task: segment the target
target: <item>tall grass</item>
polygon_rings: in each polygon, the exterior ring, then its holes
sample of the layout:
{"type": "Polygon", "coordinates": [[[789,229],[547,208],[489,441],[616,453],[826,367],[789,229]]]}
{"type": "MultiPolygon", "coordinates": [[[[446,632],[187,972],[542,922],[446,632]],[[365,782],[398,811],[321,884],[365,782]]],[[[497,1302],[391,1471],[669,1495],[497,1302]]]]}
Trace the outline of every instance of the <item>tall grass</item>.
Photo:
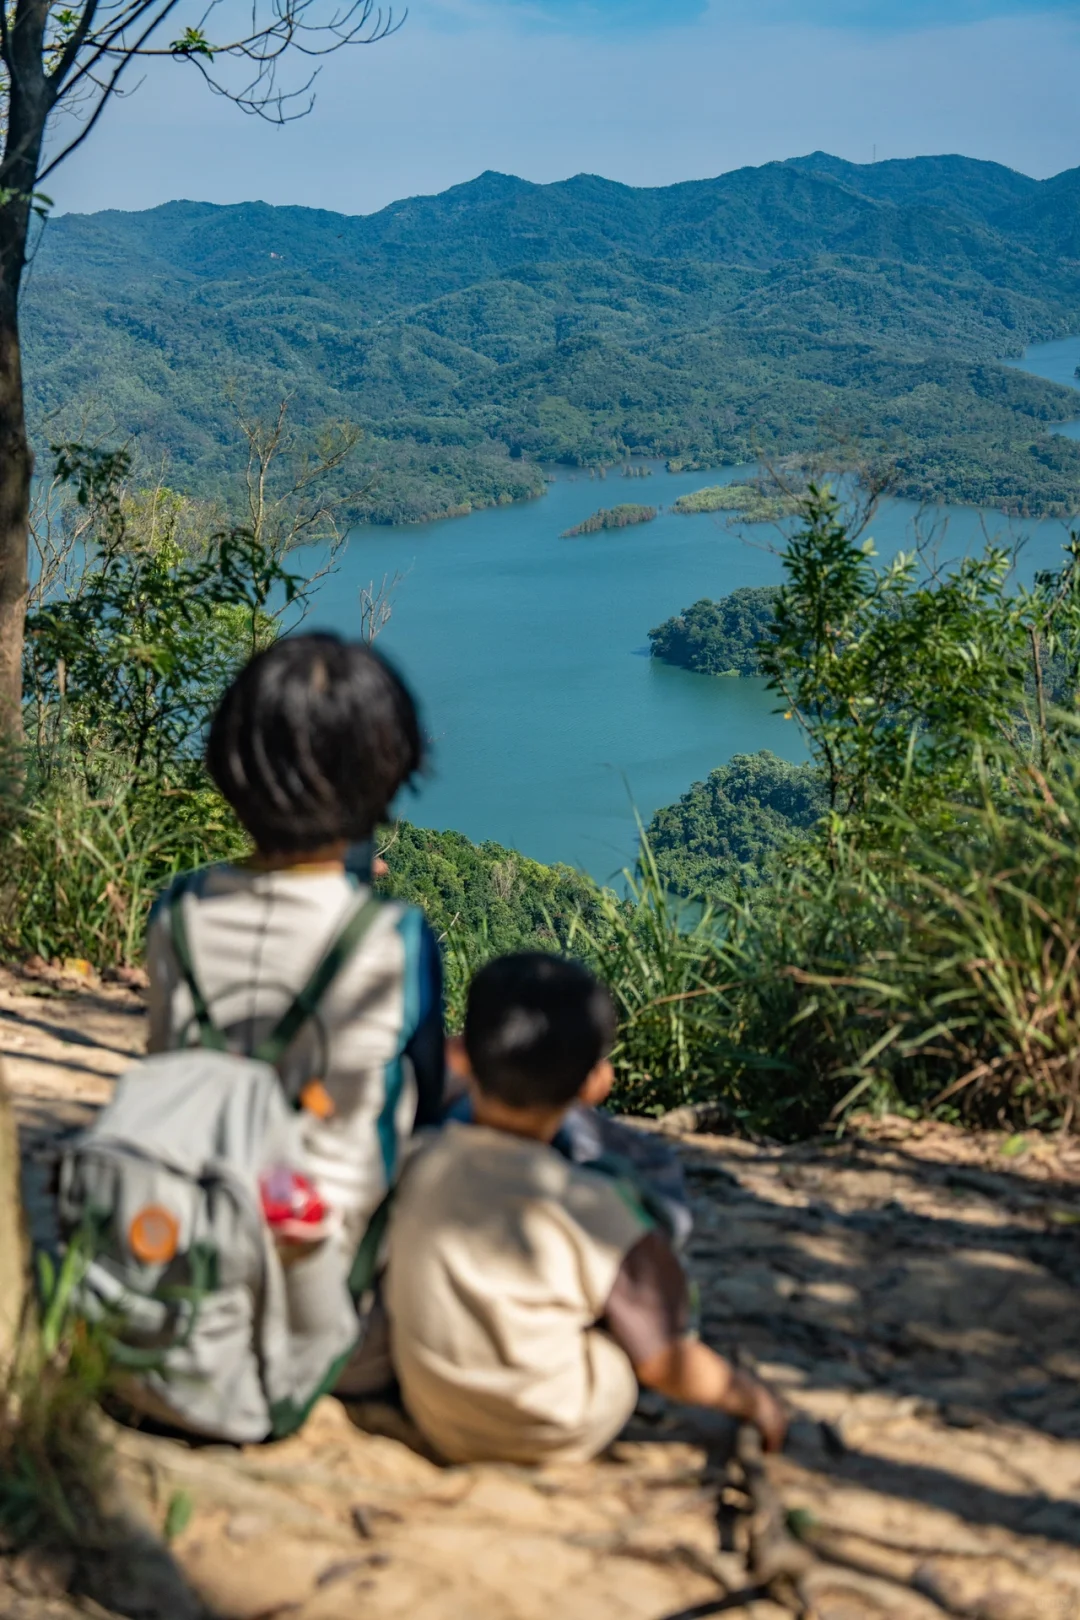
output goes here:
{"type": "Polygon", "coordinates": [[[567,948],[587,958],[611,988],[619,1018],[618,1037],[612,1056],[617,1078],[614,1102],[629,1111],[654,1114],[689,1102],[718,1099],[726,1090],[732,1061],[725,1036],[734,1018],[729,955],[724,924],[711,904],[691,905],[670,895],[662,882],[649,841],[642,836],[637,870],[625,873],[628,893],[624,900],[610,890],[600,890],[592,917],[579,916],[570,932],[567,948]]]}
{"type": "Polygon", "coordinates": [[[181,870],[235,854],[245,847],[245,839],[212,791],[131,785],[119,760],[92,791],[80,772],[57,772],[38,793],[28,793],[3,844],[0,878],[0,948],[21,959],[36,954],[46,959],[85,958],[97,966],[132,964],[140,959],[148,912],[155,895],[181,870]]]}
{"type": "Polygon", "coordinates": [[[1080,1105],[1080,793],[1074,768],[1065,763],[1052,778],[1019,761],[1006,780],[984,781],[981,802],[954,806],[950,822],[931,831],[897,816],[887,846],[869,851],[834,837],[828,863],[814,850],[751,904],[730,908],[724,946],[733,1019],[715,1035],[733,1054],[725,1082],[730,1100],[761,1128],[786,1137],[832,1125],[854,1106],[887,1106],[988,1123],[1069,1127],[1080,1105]]]}
{"type": "Polygon", "coordinates": [[[74,1291],[87,1256],[78,1242],[71,1244],[58,1266],[39,1255],[39,1312],[35,1323],[26,1323],[6,1386],[0,1388],[0,1532],[17,1545],[33,1542],[50,1547],[87,1545],[98,1527],[98,1507],[104,1479],[106,1455],[97,1420],[97,1401],[107,1384],[108,1366],[103,1334],[80,1320],[73,1307],[74,1291]]]}
{"type": "Polygon", "coordinates": [[[906,846],[905,869],[896,873],[896,908],[903,925],[903,944],[895,964],[896,1062],[914,1063],[932,1089],[931,1105],[951,1103],[982,1119],[1000,1118],[1026,1124],[1071,1123],[1080,1104],[1080,799],[1074,768],[1067,764],[1050,778],[1031,766],[1015,777],[1007,801],[987,790],[981,804],[965,810],[952,840],[927,840],[914,833],[906,846]]]}

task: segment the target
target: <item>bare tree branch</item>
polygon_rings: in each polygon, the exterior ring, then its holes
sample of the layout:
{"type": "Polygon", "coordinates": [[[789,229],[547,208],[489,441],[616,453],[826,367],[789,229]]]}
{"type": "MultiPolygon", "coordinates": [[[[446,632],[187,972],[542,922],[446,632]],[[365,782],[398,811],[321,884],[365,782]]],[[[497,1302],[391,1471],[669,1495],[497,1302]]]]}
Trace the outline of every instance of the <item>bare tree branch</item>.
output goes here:
{"type": "Polygon", "coordinates": [[[377,586],[374,580],[359,589],[358,595],[360,615],[360,638],[370,646],[389,622],[393,613],[393,598],[404,577],[401,573],[396,571],[392,577],[385,574],[377,586]]]}
{"type": "Polygon", "coordinates": [[[120,4],[101,4],[101,0],[86,0],[71,33],[57,42],[58,57],[46,80],[54,104],[71,112],[88,86],[95,103],[78,135],[64,145],[39,172],[38,181],[52,172],[87,139],[132,61],[164,57],[194,63],[207,86],[248,113],[280,124],[303,116],[313,105],[312,87],[317,68],[297,86],[281,89],[276,78],[280,62],[288,53],[319,59],[347,45],[379,43],[400,28],[405,19],[369,0],[352,0],[321,17],[319,0],[253,0],[250,31],[218,42],[205,34],[217,0],[174,40],[158,43],[156,37],[181,4],[181,0],[120,0],[120,4]],[[219,63],[248,62],[255,70],[243,85],[230,84],[218,70],[219,63]]]}

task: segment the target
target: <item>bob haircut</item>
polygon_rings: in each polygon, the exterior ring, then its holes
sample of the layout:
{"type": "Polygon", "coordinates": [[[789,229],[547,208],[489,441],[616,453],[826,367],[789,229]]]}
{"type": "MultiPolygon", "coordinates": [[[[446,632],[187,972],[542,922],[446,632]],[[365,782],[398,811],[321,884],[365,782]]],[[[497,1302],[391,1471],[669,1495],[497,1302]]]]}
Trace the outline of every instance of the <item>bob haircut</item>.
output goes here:
{"type": "Polygon", "coordinates": [[[418,772],[425,758],[417,711],[410,691],[391,665],[370,647],[326,632],[283,637],[251,660],[227,688],[211,724],[207,750],[208,771],[261,853],[272,855],[314,850],[339,841],[354,843],[367,839],[387,816],[396,792],[418,772]]]}

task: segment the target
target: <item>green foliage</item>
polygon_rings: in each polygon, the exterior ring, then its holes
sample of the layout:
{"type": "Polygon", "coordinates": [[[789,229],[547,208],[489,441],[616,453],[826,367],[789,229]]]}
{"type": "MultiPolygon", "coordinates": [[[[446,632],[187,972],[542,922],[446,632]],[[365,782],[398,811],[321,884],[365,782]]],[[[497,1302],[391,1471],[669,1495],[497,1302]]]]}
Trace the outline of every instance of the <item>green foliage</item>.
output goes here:
{"type": "Polygon", "coordinates": [[[163,1527],[163,1533],[166,1541],[171,1542],[181,1535],[190,1522],[194,1511],[194,1500],[190,1493],[184,1490],[178,1490],[171,1495],[166,1510],[163,1527]]]}
{"type": "Polygon", "coordinates": [[[98,1507],[104,1482],[106,1453],[96,1422],[96,1402],[106,1386],[108,1370],[102,1335],[79,1320],[72,1308],[73,1294],[86,1259],[85,1247],[76,1239],[68,1247],[58,1266],[49,1256],[41,1256],[38,1276],[40,1327],[25,1323],[8,1385],[0,1390],[0,1535],[17,1545],[36,1543],[54,1549],[92,1545],[101,1524],[98,1507]]]}
{"type": "MultiPolygon", "coordinates": [[[[758,886],[726,909],[732,1012],[715,1037],[732,1055],[722,1094],[775,1134],[797,1134],[820,1126],[858,1101],[962,1109],[974,1118],[1012,1118],[1025,1125],[1069,1120],[1080,1101],[1080,1016],[1071,982],[1079,888],[1075,697],[1080,646],[1080,586],[1075,539],[1067,548],[1063,568],[1023,590],[1010,581],[1011,559],[994,547],[950,565],[922,555],[879,566],[830,491],[812,487],[784,557],[785,575],[761,662],[806,733],[828,811],[758,886]]],[[[695,820],[694,796],[658,819],[658,833],[672,835],[676,872],[698,852],[679,843],[710,834],[713,825],[695,820]]],[[[721,830],[731,824],[724,804],[710,807],[721,830]]]]}
{"type": "Polygon", "coordinates": [[[836,1121],[855,1104],[889,1105],[1034,1126],[1069,1122],[1080,1104],[1080,1008],[1073,980],[1080,897],[1077,687],[1080,668],[1080,543],[1069,541],[1061,569],[1022,589],[1011,577],[1012,557],[993,547],[950,564],[927,552],[878,565],[859,514],[845,516],[831,491],[811,486],[784,555],[785,582],[776,595],[761,664],[804,731],[814,762],[794,768],[760,755],[733,761],[653,820],[654,866],[668,886],[715,895],[723,924],[719,947],[725,989],[711,1031],[716,1085],[710,1095],[770,1135],[797,1136],[836,1121]]]}
{"type": "Polygon", "coordinates": [[[623,503],[609,509],[602,509],[580,523],[563,532],[562,538],[570,538],[650,522],[658,516],[656,507],[631,503],[623,503]]]}
{"type": "Polygon", "coordinates": [[[906,1088],[919,1081],[941,1101],[954,1101],[984,1121],[1004,1115],[1026,1126],[1073,1120],[1080,1103],[1080,1000],[1075,969],[1076,940],[1080,935],[1080,804],[1074,759],[1058,759],[1049,777],[1018,759],[1001,792],[984,776],[981,800],[958,817],[958,826],[950,839],[928,837],[918,826],[904,826],[903,859],[884,863],[902,942],[890,974],[890,995],[880,998],[882,1017],[895,1030],[894,1085],[906,1088]]]}
{"type": "Polygon", "coordinates": [[[283,410],[267,436],[256,426],[251,456],[261,476],[248,507],[252,530],[229,525],[219,512],[179,498],[167,488],[133,489],[129,454],[61,444],[37,539],[39,569],[25,652],[27,756],[0,783],[0,950],[18,957],[85,958],[100,967],[138,962],[150,904],[178,871],[246,853],[247,839],[204,775],[199,757],[203,727],[224,686],[240,664],[277,634],[282,612],[302,599],[308,583],[279,560],[290,536],[308,533],[327,511],[318,487],[327,468],[338,465],[344,452],[336,448],[309,459],[283,491],[274,484],[272,461],[282,445],[283,410]]]}
{"type": "Polygon", "coordinates": [[[649,632],[651,654],[665,662],[705,674],[747,676],[760,674],[758,649],[772,620],[777,587],[742,587],[717,602],[703,599],[649,632]]]}
{"type": "Polygon", "coordinates": [[[679,497],[673,505],[672,511],[680,515],[723,512],[739,514],[743,521],[750,523],[773,521],[796,514],[799,509],[798,498],[792,495],[768,492],[751,483],[736,482],[729,484],[706,487],[679,497]]]}
{"type": "MultiPolygon", "coordinates": [[[[873,1066],[882,1026],[864,1000],[865,970],[876,947],[888,947],[882,896],[861,869],[853,872],[835,855],[831,863],[822,862],[811,847],[803,860],[778,868],[771,883],[721,907],[724,921],[724,968],[728,989],[724,1014],[711,1031],[722,1080],[713,1096],[760,1133],[788,1140],[823,1130],[843,1107],[846,1096],[861,1097],[863,1102],[896,1101],[896,1094],[873,1066]]],[[[834,839],[842,852],[849,846],[834,839]]]]}
{"type": "Polygon", "coordinates": [[[648,827],[648,840],[658,872],[670,892],[690,897],[732,895],[736,890],[764,883],[773,873],[777,855],[804,841],[827,808],[826,790],[820,770],[812,764],[794,765],[765,750],[752,755],[738,755],[712,772],[705,782],[695,783],[676,804],[659,810],[648,827]]]}
{"type": "Polygon", "coordinates": [[[149,458],[168,453],[172,479],[185,489],[216,492],[231,475],[220,378],[235,377],[257,409],[288,395],[300,425],[334,414],[365,426],[368,472],[379,477],[350,504],[352,515],[373,522],[414,520],[543,491],[536,461],[601,465],[646,452],[704,468],[854,439],[887,446],[899,463],[901,492],[920,499],[986,502],[1017,510],[1073,513],[1080,503],[1080,446],[1046,431],[1077,408],[1071,391],[999,366],[994,358],[1074,328],[1080,296],[1071,189],[1039,184],[959,157],[897,165],[885,193],[825,156],[812,170],[801,160],[667,188],[626,188],[588,176],[547,187],[495,175],[358,218],[305,209],[177,203],[140,214],[68,215],[49,224],[26,295],[25,346],[33,416],[97,392],[149,458]]]}
{"type": "Polygon", "coordinates": [[[919,554],[900,554],[887,566],[876,567],[872,540],[861,540],[844,519],[835,494],[812,484],[804,502],[804,524],[790,539],[783,554],[786,582],[774,598],[772,624],[759,652],[761,667],[808,735],[825,779],[830,809],[847,818],[873,811],[878,804],[914,806],[946,801],[962,792],[971,778],[973,750],[991,758],[1014,729],[1023,691],[1031,625],[1027,609],[1039,611],[1035,597],[1008,591],[1013,557],[995,545],[948,568],[929,572],[919,554]]]}
{"type": "Polygon", "coordinates": [[[570,935],[569,948],[584,956],[611,987],[618,1014],[620,1031],[611,1057],[617,1074],[613,1103],[628,1112],[651,1114],[717,1094],[725,1082],[731,1059],[718,1032],[732,1021],[731,986],[724,931],[710,905],[688,910],[669,896],[647,839],[643,839],[637,873],[628,875],[629,901],[622,901],[611,891],[600,891],[592,919],[580,917],[570,935]]]}
{"type": "Polygon", "coordinates": [[[77,503],[91,519],[81,538],[84,564],[76,592],[48,598],[28,616],[25,686],[32,699],[31,731],[42,744],[48,735],[62,737],[66,751],[80,750],[93,775],[99,751],[124,754],[136,779],[160,781],[189,756],[210,703],[233,669],[257,648],[274,594],[291,603],[301,583],[251,533],[237,528],[209,536],[194,555],[184,549],[168,525],[131,525],[122,487],[131,467],[127,452],[56,446],[58,479],[75,487],[77,503]]]}
{"type": "Polygon", "coordinates": [[[980,802],[956,807],[947,838],[907,816],[895,817],[878,846],[834,832],[826,860],[820,850],[780,875],[763,904],[755,898],[730,909],[726,944],[732,981],[731,1016],[715,1033],[732,1057],[720,1095],[765,1131],[790,1138],[824,1127],[857,1103],[935,1111],[986,1123],[1011,1120],[1024,1127],[1069,1124],[1080,1105],[1080,1006],[1073,972],[1080,897],[1080,800],[1071,763],[1049,780],[1019,757],[994,791],[986,775],[980,802]]]}
{"type": "Polygon", "coordinates": [[[587,877],[564,865],[546,866],[490,841],[477,845],[458,832],[435,832],[400,821],[385,836],[383,854],[391,870],[380,886],[387,894],[420,906],[443,941],[446,964],[448,1012],[455,1028],[463,1017],[464,991],[471,973],[491,957],[520,949],[563,949],[579,919],[594,918],[601,894],[587,877]]]}

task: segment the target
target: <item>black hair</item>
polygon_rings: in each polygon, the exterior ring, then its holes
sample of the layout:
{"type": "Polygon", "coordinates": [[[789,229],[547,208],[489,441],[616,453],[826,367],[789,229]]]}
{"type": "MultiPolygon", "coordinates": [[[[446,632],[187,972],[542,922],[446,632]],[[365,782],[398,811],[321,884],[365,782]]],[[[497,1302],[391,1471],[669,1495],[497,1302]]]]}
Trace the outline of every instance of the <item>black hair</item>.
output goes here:
{"type": "Polygon", "coordinates": [[[590,1073],[612,1047],[615,1031],[615,1009],[608,989],[578,962],[535,951],[499,957],[480,970],[470,985],[464,1028],[464,1041],[472,1072],[481,1092],[510,1106],[521,1108],[557,1108],[570,1104],[590,1073]]]}
{"type": "Polygon", "coordinates": [[[283,854],[315,849],[340,840],[361,842],[386,818],[395,793],[421,767],[424,752],[416,706],[409,690],[390,664],[369,646],[327,632],[286,636],[250,660],[226,690],[210,727],[206,759],[211,776],[262,853],[283,854]]]}

